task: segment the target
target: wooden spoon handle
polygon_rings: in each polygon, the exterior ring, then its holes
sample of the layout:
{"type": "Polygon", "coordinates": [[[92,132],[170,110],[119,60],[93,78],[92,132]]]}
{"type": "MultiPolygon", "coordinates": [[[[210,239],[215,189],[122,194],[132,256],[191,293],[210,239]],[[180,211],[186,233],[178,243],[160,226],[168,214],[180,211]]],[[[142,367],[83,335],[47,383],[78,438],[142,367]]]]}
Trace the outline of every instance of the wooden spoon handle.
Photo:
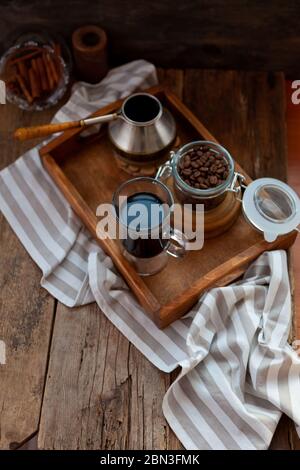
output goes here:
{"type": "Polygon", "coordinates": [[[54,124],[50,124],[38,126],[23,128],[17,128],[13,136],[17,139],[21,141],[40,137],[47,136],[51,134],[67,130],[68,129],[81,127],[85,126],[83,121],[73,121],[69,122],[54,124]]]}

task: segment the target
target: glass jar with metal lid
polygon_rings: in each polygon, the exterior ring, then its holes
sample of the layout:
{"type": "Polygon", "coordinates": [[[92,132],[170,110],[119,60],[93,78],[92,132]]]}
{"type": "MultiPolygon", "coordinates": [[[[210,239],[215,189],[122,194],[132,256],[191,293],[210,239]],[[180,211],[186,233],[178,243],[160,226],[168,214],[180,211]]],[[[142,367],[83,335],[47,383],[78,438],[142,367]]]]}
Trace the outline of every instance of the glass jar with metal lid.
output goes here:
{"type": "Polygon", "coordinates": [[[205,213],[216,211],[229,193],[235,196],[233,200],[239,201],[245,220],[258,231],[262,232],[266,241],[273,242],[278,236],[290,233],[294,230],[299,231],[298,226],[300,222],[300,200],[296,192],[284,182],[273,178],[261,178],[253,181],[247,185],[245,177],[241,174],[235,171],[233,158],[225,148],[214,142],[202,141],[196,141],[187,144],[170,154],[170,160],[161,166],[156,176],[159,179],[166,179],[172,175],[174,192],[178,201],[183,204],[203,204],[205,213]],[[226,162],[226,177],[221,181],[213,187],[202,188],[198,187],[193,187],[194,181],[189,180],[191,184],[184,181],[180,174],[180,163],[191,150],[202,146],[208,147],[211,154],[219,155],[220,160],[226,162]]]}

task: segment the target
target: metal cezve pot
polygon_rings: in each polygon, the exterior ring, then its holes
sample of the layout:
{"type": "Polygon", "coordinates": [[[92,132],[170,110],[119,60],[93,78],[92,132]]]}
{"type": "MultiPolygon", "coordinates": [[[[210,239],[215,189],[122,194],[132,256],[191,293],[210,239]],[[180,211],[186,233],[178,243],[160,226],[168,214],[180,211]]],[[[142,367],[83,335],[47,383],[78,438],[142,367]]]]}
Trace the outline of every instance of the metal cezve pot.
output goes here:
{"type": "Polygon", "coordinates": [[[148,161],[156,158],[159,153],[166,150],[174,142],[176,135],[176,126],[174,118],[168,110],[164,108],[158,99],[153,95],[146,93],[135,93],[124,100],[120,109],[115,113],[103,116],[89,119],[90,124],[93,119],[98,123],[111,121],[108,130],[109,138],[117,150],[123,155],[135,158],[138,163],[144,156],[148,161]]]}

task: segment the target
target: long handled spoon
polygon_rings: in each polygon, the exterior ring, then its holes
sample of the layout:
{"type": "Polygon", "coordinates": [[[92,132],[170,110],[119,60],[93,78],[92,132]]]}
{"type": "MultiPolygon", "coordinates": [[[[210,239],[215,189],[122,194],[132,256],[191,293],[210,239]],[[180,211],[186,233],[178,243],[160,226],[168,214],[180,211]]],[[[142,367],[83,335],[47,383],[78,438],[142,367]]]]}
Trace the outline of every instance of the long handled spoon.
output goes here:
{"type": "Polygon", "coordinates": [[[119,112],[106,115],[84,119],[77,121],[73,121],[61,123],[53,124],[49,124],[38,126],[19,128],[14,132],[14,137],[21,141],[47,136],[56,133],[64,131],[68,129],[83,128],[93,125],[111,121],[116,119],[120,116],[119,112]]]}

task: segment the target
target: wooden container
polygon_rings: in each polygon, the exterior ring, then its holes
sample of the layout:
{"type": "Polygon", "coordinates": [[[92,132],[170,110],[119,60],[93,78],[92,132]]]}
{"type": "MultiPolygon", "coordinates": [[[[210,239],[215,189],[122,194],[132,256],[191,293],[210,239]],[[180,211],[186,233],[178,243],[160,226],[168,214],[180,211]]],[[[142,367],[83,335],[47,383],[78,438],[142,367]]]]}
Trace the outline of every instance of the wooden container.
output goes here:
{"type": "MultiPolygon", "coordinates": [[[[204,291],[212,287],[226,285],[241,276],[249,264],[264,251],[278,249],[287,249],[295,240],[296,232],[280,237],[273,243],[267,243],[261,234],[253,229],[240,212],[236,222],[222,235],[207,239],[201,251],[191,251],[181,260],[170,258],[165,269],[158,274],[142,279],[119,251],[116,240],[97,240],[96,230],[97,222],[96,209],[99,204],[111,202],[113,192],[124,181],[128,179],[128,174],[118,169],[112,156],[113,151],[107,136],[106,128],[104,125],[99,133],[85,138],[80,136],[81,130],[70,130],[50,142],[39,151],[44,165],[73,208],[76,213],[104,250],[111,258],[142,306],[159,327],[163,328],[186,313],[193,305],[204,291]]],[[[208,140],[217,142],[207,129],[177,97],[161,87],[155,87],[146,91],[156,95],[172,113],[176,120],[178,136],[176,144],[181,145],[193,140],[208,140]]],[[[120,108],[122,99],[96,112],[94,116],[113,112],[120,108]]],[[[245,175],[248,184],[251,180],[237,163],[236,170],[245,175]]],[[[171,180],[168,184],[173,185],[171,180]]]]}
{"type": "Polygon", "coordinates": [[[98,26],[92,25],[86,25],[75,30],[72,35],[72,42],[73,54],[78,75],[80,79],[92,83],[98,83],[103,78],[104,78],[108,71],[107,52],[107,36],[105,31],[98,26]]]}

